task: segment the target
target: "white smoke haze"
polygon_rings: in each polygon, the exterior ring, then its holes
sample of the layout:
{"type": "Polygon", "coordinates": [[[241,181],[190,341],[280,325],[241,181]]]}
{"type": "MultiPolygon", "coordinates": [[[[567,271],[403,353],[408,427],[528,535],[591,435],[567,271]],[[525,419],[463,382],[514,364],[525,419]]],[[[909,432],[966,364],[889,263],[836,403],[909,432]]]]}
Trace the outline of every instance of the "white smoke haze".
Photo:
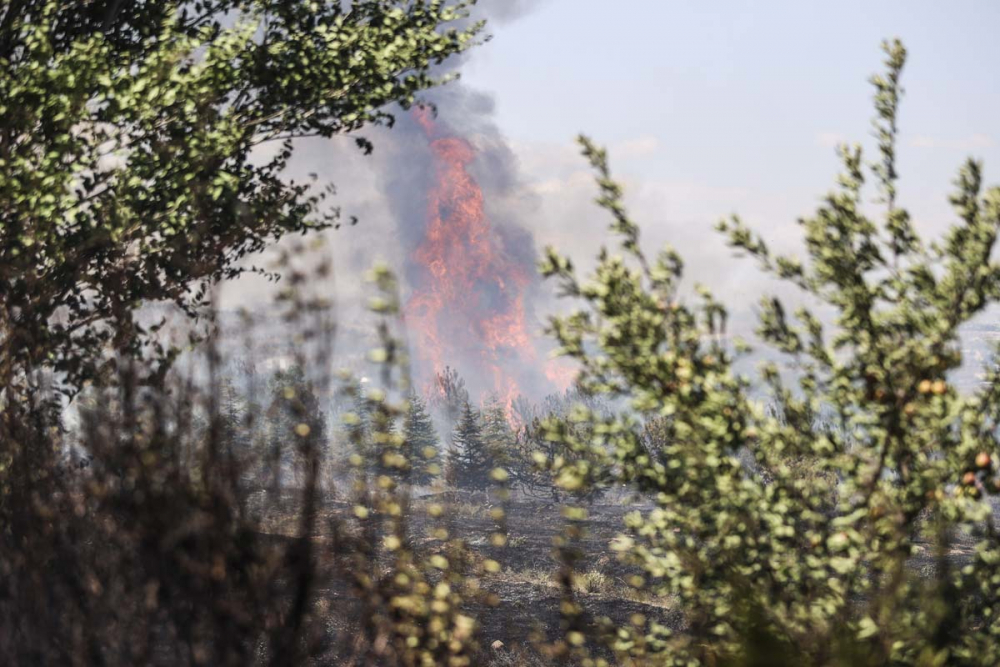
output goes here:
{"type": "Polygon", "coordinates": [[[960,138],[940,138],[923,135],[918,135],[909,140],[909,145],[919,148],[946,149],[964,151],[971,151],[990,148],[995,145],[994,139],[990,135],[982,134],[977,134],[966,137],[960,138]]]}

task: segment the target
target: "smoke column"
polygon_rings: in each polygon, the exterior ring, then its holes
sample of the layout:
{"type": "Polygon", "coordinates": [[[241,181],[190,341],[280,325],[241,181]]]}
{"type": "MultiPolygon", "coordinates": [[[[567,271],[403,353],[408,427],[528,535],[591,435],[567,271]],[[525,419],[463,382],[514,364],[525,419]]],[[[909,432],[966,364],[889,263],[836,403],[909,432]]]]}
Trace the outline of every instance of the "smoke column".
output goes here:
{"type": "Polygon", "coordinates": [[[494,393],[508,408],[517,395],[524,392],[522,385],[536,385],[537,354],[526,323],[525,300],[535,275],[532,253],[513,253],[486,215],[483,191],[468,170],[477,153],[468,141],[440,128],[427,110],[417,110],[413,116],[425,135],[432,155],[432,179],[427,194],[422,238],[410,256],[411,293],[405,312],[415,351],[417,376],[425,381],[450,363],[482,390],[494,393]]]}

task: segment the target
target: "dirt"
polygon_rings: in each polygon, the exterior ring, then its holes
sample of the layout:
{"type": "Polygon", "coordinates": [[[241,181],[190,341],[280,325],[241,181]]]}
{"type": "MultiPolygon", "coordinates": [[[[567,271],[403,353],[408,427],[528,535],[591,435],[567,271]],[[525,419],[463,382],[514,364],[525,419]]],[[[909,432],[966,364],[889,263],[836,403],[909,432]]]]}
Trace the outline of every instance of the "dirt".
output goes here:
{"type": "MultiPolygon", "coordinates": [[[[437,542],[422,537],[435,525],[450,525],[452,533],[461,536],[480,559],[491,559],[500,563],[501,571],[480,578],[483,594],[494,594],[499,603],[490,606],[484,599],[470,599],[463,612],[478,619],[480,644],[486,652],[494,642],[502,642],[505,651],[530,651],[533,639],[554,640],[562,636],[560,605],[564,597],[555,576],[561,567],[553,543],[567,524],[557,504],[523,499],[506,504],[508,544],[494,547],[488,538],[498,527],[489,514],[491,504],[482,498],[452,496],[415,500],[409,528],[418,552],[434,549],[437,542]],[[429,502],[443,502],[448,508],[444,519],[434,521],[423,510],[429,502]]],[[[627,585],[627,577],[634,572],[616,559],[608,544],[623,529],[624,514],[644,507],[617,503],[589,504],[584,534],[575,544],[580,554],[574,570],[592,578],[591,585],[574,591],[575,600],[582,605],[585,618],[607,617],[617,625],[626,625],[636,613],[677,631],[683,629],[683,615],[670,600],[636,592],[627,585]]],[[[343,581],[330,581],[319,592],[318,598],[326,599],[334,617],[330,620],[342,637],[352,636],[360,605],[343,581]]],[[[926,577],[933,576],[940,561],[930,544],[918,543],[908,567],[926,577]]],[[[949,566],[961,567],[971,558],[976,538],[971,535],[959,535],[948,555],[949,566]]],[[[324,507],[322,526],[350,516],[352,508],[348,502],[335,502],[324,507]]],[[[318,542],[327,542],[330,536],[321,530],[315,537],[318,542]]]]}
{"type": "MultiPolygon", "coordinates": [[[[463,538],[478,560],[491,559],[500,563],[500,572],[480,576],[481,596],[467,600],[463,613],[478,619],[480,644],[485,650],[499,640],[507,652],[529,650],[534,640],[554,641],[562,636],[560,607],[564,595],[556,577],[561,567],[553,543],[567,524],[557,504],[523,499],[506,504],[508,544],[499,547],[491,544],[489,537],[498,529],[488,510],[497,503],[483,502],[483,498],[449,496],[415,500],[408,527],[418,552],[439,548],[440,543],[424,537],[433,526],[450,525],[453,533],[463,538]],[[427,503],[443,501],[449,507],[443,520],[430,519],[424,510],[427,503]],[[496,596],[492,605],[487,600],[489,593],[496,596]]],[[[666,599],[643,596],[629,587],[625,579],[635,572],[618,562],[608,544],[622,530],[624,514],[637,508],[615,504],[589,504],[584,533],[573,545],[580,556],[573,570],[590,576],[589,588],[573,590],[574,599],[583,607],[583,619],[607,618],[621,626],[636,614],[675,629],[681,629],[682,617],[666,599]]],[[[352,635],[361,605],[342,578],[325,582],[318,594],[332,614],[331,623],[341,637],[352,635]]],[[[331,521],[340,522],[351,515],[352,506],[345,502],[331,502],[324,507],[316,542],[329,546],[331,521]]],[[[294,533],[294,523],[283,526],[272,521],[269,533],[294,533]]]]}

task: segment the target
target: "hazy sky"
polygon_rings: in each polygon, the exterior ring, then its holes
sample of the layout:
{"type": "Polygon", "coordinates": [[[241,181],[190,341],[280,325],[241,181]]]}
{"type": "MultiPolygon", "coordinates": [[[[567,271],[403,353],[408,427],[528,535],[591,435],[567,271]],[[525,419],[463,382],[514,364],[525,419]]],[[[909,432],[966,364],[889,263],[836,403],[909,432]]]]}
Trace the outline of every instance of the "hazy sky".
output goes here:
{"type": "Polygon", "coordinates": [[[996,155],[1000,102],[996,65],[1000,60],[1000,3],[987,0],[976,2],[686,2],[663,0],[547,0],[517,22],[494,26],[494,41],[477,50],[463,71],[466,84],[494,94],[499,126],[512,141],[528,143],[567,142],[581,129],[608,142],[653,138],[659,148],[641,165],[649,178],[683,178],[730,186],[772,188],[779,179],[785,187],[813,186],[830,151],[815,150],[838,136],[864,138],[870,113],[868,77],[880,64],[879,42],[886,37],[900,36],[911,53],[904,79],[907,92],[901,123],[906,145],[925,143],[930,150],[903,152],[904,167],[917,174],[971,150],[989,158],[996,155]]]}
{"type": "Polygon", "coordinates": [[[833,146],[841,140],[858,140],[870,148],[871,88],[866,79],[881,68],[880,40],[898,35],[910,51],[903,82],[906,90],[900,120],[900,198],[922,228],[938,229],[952,218],[945,198],[957,169],[968,154],[985,159],[987,183],[1000,183],[1000,87],[995,64],[1000,63],[1000,3],[991,1],[709,2],[653,0],[542,0],[516,22],[494,26],[494,39],[474,54],[463,70],[465,85],[491,93],[496,103],[495,121],[518,155],[526,184],[542,193],[541,215],[530,225],[540,239],[575,237],[574,217],[582,221],[590,194],[582,161],[574,158],[573,137],[582,130],[611,148],[612,166],[626,179],[627,195],[651,242],[672,241],[693,258],[693,273],[734,290],[745,282],[709,228],[722,216],[737,211],[781,246],[797,236],[794,219],[811,212],[839,169],[833,146]]]}
{"type": "MultiPolygon", "coordinates": [[[[794,219],[811,213],[839,170],[833,145],[842,140],[858,140],[871,149],[871,74],[882,70],[880,40],[900,36],[911,53],[903,78],[905,93],[900,120],[900,203],[909,208],[919,229],[939,230],[952,219],[946,197],[957,169],[968,154],[985,159],[987,184],[1000,183],[1000,87],[995,66],[1000,62],[1000,1],[711,2],[646,0],[481,0],[481,8],[494,18],[491,41],[473,51],[462,65],[464,91],[480,93],[477,105],[442,110],[442,115],[478,114],[491,131],[469,138],[476,146],[505,140],[513,157],[514,187],[503,196],[515,200],[519,223],[534,234],[538,248],[552,242],[579,259],[590,257],[605,238],[606,217],[590,203],[597,190],[572,139],[582,130],[611,149],[612,167],[625,183],[627,200],[651,249],[670,241],[686,256],[692,278],[707,282],[729,303],[743,310],[764,284],[748,262],[736,260],[711,228],[719,218],[737,211],[778,248],[793,247],[799,233],[794,219]]],[[[301,173],[315,172],[337,184],[344,211],[361,215],[362,225],[332,234],[340,293],[358,294],[360,269],[378,256],[397,265],[405,252],[396,229],[400,201],[387,205],[388,172],[406,165],[413,140],[401,141],[393,134],[375,133],[376,154],[361,159],[345,140],[304,146],[296,168],[301,173]]],[[[414,197],[413,208],[417,213],[424,204],[414,197]]]]}

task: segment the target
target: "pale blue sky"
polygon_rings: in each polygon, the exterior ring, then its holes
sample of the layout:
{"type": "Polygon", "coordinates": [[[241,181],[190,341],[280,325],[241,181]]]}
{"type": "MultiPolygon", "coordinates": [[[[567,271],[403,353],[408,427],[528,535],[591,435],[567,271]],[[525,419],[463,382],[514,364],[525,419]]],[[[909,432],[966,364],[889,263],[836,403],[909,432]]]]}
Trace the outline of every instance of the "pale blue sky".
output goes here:
{"type": "Polygon", "coordinates": [[[901,123],[904,137],[903,171],[933,169],[938,158],[957,160],[963,151],[905,151],[911,141],[921,138],[959,147],[965,145],[992,161],[996,158],[1000,115],[1000,39],[1000,2],[989,0],[953,2],[855,0],[848,2],[710,2],[647,0],[547,0],[517,22],[493,26],[494,40],[476,52],[464,69],[464,82],[496,96],[498,124],[516,142],[565,142],[582,129],[605,142],[629,140],[639,135],[655,135],[664,149],[643,166],[648,175],[708,179],[717,184],[771,185],[771,170],[786,162],[795,165],[784,174],[788,186],[813,185],[817,170],[824,169],[815,147],[820,135],[865,135],[870,113],[868,75],[880,67],[879,41],[899,35],[911,52],[904,80],[907,92],[901,123]]]}
{"type": "Polygon", "coordinates": [[[957,169],[968,155],[984,159],[987,184],[1000,184],[1000,39],[1000,2],[985,0],[957,2],[851,0],[846,2],[710,2],[651,0],[528,0],[531,9],[516,21],[492,25],[493,40],[475,51],[463,68],[463,84],[495,98],[495,121],[519,159],[522,179],[542,203],[525,222],[542,245],[551,241],[585,258],[603,237],[603,221],[589,202],[593,193],[583,161],[576,157],[572,139],[582,130],[611,148],[612,166],[625,182],[627,198],[651,246],[670,241],[688,258],[692,274],[742,304],[761,287],[751,266],[735,261],[711,228],[719,218],[737,211],[779,247],[793,247],[799,233],[794,219],[810,214],[840,168],[833,147],[840,140],[859,141],[872,149],[870,75],[882,69],[881,40],[899,36],[911,53],[905,70],[899,158],[901,204],[910,208],[919,229],[937,233],[954,219],[946,199],[957,169]]]}

